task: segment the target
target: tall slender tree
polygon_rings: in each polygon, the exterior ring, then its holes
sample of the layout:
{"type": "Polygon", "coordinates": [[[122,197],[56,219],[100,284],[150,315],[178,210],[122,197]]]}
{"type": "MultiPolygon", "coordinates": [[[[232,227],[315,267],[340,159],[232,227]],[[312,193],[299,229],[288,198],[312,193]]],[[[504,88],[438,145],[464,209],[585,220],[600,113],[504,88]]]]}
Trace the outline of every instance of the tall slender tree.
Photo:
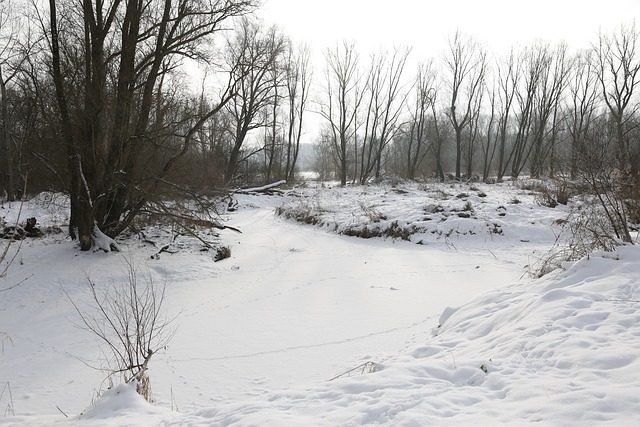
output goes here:
{"type": "Polygon", "coordinates": [[[456,165],[455,178],[460,180],[463,148],[463,132],[469,125],[475,111],[477,98],[481,96],[483,88],[487,65],[487,51],[470,37],[457,31],[449,41],[448,51],[444,59],[449,92],[449,107],[447,113],[455,134],[456,148],[456,165]]]}
{"type": "Polygon", "coordinates": [[[299,157],[301,140],[303,131],[303,125],[310,93],[311,84],[313,76],[313,71],[311,63],[311,52],[309,46],[303,45],[294,48],[290,44],[285,64],[286,82],[286,87],[288,102],[288,125],[286,135],[286,153],[285,178],[289,181],[293,181],[295,176],[296,167],[299,157]]]}
{"type": "Polygon", "coordinates": [[[390,54],[383,52],[372,56],[370,69],[367,76],[365,92],[366,104],[366,110],[364,114],[364,133],[361,143],[360,168],[359,179],[360,183],[366,183],[372,176],[379,177],[382,165],[382,158],[384,151],[393,138],[399,127],[399,122],[407,94],[403,92],[403,75],[410,49],[396,49],[390,54]]]}
{"type": "Polygon", "coordinates": [[[569,93],[566,119],[568,131],[571,139],[570,156],[570,173],[571,179],[576,179],[578,175],[579,160],[582,152],[585,150],[592,122],[596,113],[598,102],[599,89],[597,85],[597,76],[593,64],[592,55],[594,54],[592,50],[584,50],[577,53],[569,80],[569,93]]]}
{"type": "Polygon", "coordinates": [[[437,91],[436,73],[433,60],[419,65],[415,83],[413,88],[414,96],[412,106],[409,111],[409,121],[407,129],[406,169],[408,179],[415,179],[418,168],[429,152],[430,146],[428,142],[429,126],[432,123],[430,111],[432,106],[435,102],[437,91]]]}
{"type": "Polygon", "coordinates": [[[235,33],[229,40],[227,44],[227,61],[235,81],[235,93],[227,106],[227,110],[233,119],[233,132],[234,142],[228,155],[225,171],[225,182],[230,183],[236,179],[240,164],[253,153],[243,154],[246,140],[251,131],[265,127],[268,123],[266,119],[265,109],[271,107],[278,102],[277,86],[282,85],[277,63],[285,48],[285,39],[278,29],[273,26],[268,28],[256,21],[244,17],[235,33]]]}
{"type": "Polygon", "coordinates": [[[632,162],[628,136],[629,122],[638,109],[638,103],[634,100],[634,96],[640,83],[640,32],[634,23],[629,25],[622,25],[612,34],[600,33],[597,43],[594,47],[596,53],[595,57],[597,74],[601,89],[602,97],[608,109],[613,126],[612,138],[615,146],[618,163],[618,168],[626,173],[634,172],[638,170],[637,162],[632,162]]]}
{"type": "Polygon", "coordinates": [[[327,64],[325,75],[326,83],[324,90],[325,99],[321,105],[320,114],[328,123],[340,181],[342,186],[346,185],[349,165],[348,148],[350,144],[354,144],[358,129],[357,116],[363,99],[364,91],[362,87],[358,56],[355,45],[344,42],[334,48],[325,52],[325,57],[327,64]]]}

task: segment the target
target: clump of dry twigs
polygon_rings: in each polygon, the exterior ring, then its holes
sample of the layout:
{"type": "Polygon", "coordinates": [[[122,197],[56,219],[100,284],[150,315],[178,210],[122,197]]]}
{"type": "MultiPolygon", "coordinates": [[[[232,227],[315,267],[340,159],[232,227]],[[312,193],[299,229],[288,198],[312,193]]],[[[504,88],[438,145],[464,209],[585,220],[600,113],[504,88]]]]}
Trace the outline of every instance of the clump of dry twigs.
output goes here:
{"type": "Polygon", "coordinates": [[[94,283],[87,277],[91,300],[88,304],[89,309],[75,301],[65,292],[80,318],[76,325],[94,334],[99,340],[104,354],[110,356],[106,368],[110,377],[120,375],[124,383],[136,382],[138,393],[148,401],[152,401],[150,382],[148,371],[150,360],[155,353],[165,348],[175,333],[173,325],[174,317],[170,318],[164,314],[163,305],[165,298],[166,283],[156,285],[150,275],[140,278],[140,273],[131,262],[126,261],[127,282],[119,285],[101,285],[94,283]]]}

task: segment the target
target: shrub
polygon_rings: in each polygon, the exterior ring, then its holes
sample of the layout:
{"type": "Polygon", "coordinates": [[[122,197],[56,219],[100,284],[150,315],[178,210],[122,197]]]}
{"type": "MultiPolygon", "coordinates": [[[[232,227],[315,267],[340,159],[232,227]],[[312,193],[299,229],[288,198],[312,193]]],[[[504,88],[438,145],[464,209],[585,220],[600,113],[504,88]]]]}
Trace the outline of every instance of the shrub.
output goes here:
{"type": "Polygon", "coordinates": [[[558,236],[554,245],[543,257],[529,267],[529,274],[535,277],[540,277],[562,266],[562,262],[578,260],[596,251],[612,252],[618,243],[613,237],[613,231],[602,206],[596,201],[587,202],[581,210],[572,212],[566,219],[556,219],[553,224],[561,226],[561,232],[558,236]]]}
{"type": "Polygon", "coordinates": [[[543,185],[541,184],[537,186],[535,200],[539,205],[551,208],[555,208],[558,204],[567,205],[571,195],[567,181],[556,181],[553,185],[549,186],[543,185]]]}
{"type": "Polygon", "coordinates": [[[102,353],[111,357],[106,366],[110,379],[115,375],[122,375],[122,379],[125,383],[136,382],[137,392],[151,402],[150,380],[147,372],[150,360],[156,352],[166,347],[175,332],[171,325],[173,320],[164,316],[162,308],[164,302],[166,283],[157,288],[150,275],[144,278],[144,283],[139,282],[137,269],[128,261],[126,265],[127,282],[118,286],[102,288],[87,278],[92,300],[89,304],[90,311],[72,299],[67,292],[63,290],[79,316],[78,326],[94,334],[101,344],[102,353]]]}

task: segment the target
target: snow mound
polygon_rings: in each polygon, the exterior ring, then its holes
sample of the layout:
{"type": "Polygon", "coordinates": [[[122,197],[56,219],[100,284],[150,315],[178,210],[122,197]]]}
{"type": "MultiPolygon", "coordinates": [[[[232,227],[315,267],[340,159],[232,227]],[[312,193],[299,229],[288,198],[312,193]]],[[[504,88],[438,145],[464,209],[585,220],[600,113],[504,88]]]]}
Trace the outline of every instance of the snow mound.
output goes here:
{"type": "MultiPolygon", "coordinates": [[[[530,193],[513,186],[417,185],[404,183],[400,186],[370,186],[341,189],[300,189],[282,196],[240,194],[230,218],[243,232],[225,237],[233,250],[230,260],[218,264],[194,250],[162,253],[133,236],[121,242],[122,253],[78,253],[70,241],[50,238],[25,240],[19,258],[0,285],[4,289],[29,277],[27,281],[0,296],[0,331],[11,336],[0,357],[0,382],[11,386],[11,395],[0,393],[0,407],[9,408],[0,421],[0,425],[165,426],[343,426],[502,425],[636,425],[640,407],[640,294],[638,276],[640,247],[622,246],[614,253],[595,253],[537,280],[527,280],[522,267],[544,257],[557,238],[556,220],[566,215],[572,206],[553,209],[538,206],[530,193]],[[73,309],[63,289],[76,301],[87,300],[87,278],[104,286],[127,282],[120,257],[136,261],[154,280],[167,282],[167,311],[180,313],[180,330],[171,344],[154,359],[151,375],[155,404],[146,404],[129,385],[113,388],[79,417],[104,375],[83,362],[101,360],[92,335],[68,322],[73,309]],[[335,232],[364,222],[370,227],[417,227],[410,244],[399,239],[355,239],[320,231],[319,226],[335,232]],[[319,227],[310,227],[274,217],[273,211],[284,202],[309,212],[319,227]],[[356,375],[337,375],[360,365],[356,375]]],[[[44,207],[26,204],[23,211],[56,225],[64,212],[46,218],[44,207]]],[[[182,249],[198,247],[181,239],[182,249]]],[[[169,235],[158,232],[157,242],[169,235]]]]}
{"type": "Polygon", "coordinates": [[[289,198],[277,208],[276,214],[303,223],[315,225],[340,234],[365,238],[380,237],[405,240],[421,244],[427,244],[450,239],[461,239],[467,242],[474,240],[482,242],[495,240],[516,239],[522,243],[553,241],[560,229],[555,220],[566,218],[570,210],[570,206],[547,207],[535,202],[535,192],[504,183],[500,185],[455,183],[432,183],[428,185],[411,182],[398,183],[336,188],[299,188],[289,194],[289,198]]]}
{"type": "Polygon", "coordinates": [[[640,411],[640,286],[637,279],[637,265],[640,260],[640,247],[622,247],[616,254],[599,253],[533,283],[512,285],[484,294],[456,310],[447,307],[441,318],[445,322],[430,340],[386,361],[384,369],[372,374],[335,380],[304,389],[292,389],[273,394],[268,401],[229,405],[200,413],[200,424],[244,425],[440,425],[474,423],[486,425],[540,422],[544,425],[588,424],[594,422],[633,426],[640,411]]]}
{"type": "Polygon", "coordinates": [[[156,411],[143,397],[136,392],[136,383],[130,383],[128,384],[121,384],[105,391],[98,399],[81,417],[83,419],[101,419],[112,418],[118,416],[125,416],[129,414],[151,413],[156,411]]]}

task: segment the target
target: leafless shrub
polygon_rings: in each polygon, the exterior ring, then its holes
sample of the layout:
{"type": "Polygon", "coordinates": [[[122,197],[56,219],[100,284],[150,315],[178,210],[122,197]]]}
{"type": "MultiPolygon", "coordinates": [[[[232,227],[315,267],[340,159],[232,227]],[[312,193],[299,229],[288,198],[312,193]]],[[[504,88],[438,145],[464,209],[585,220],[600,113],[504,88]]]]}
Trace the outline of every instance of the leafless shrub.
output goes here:
{"type": "Polygon", "coordinates": [[[373,226],[360,226],[358,225],[346,228],[340,232],[340,234],[367,239],[377,237],[381,237],[395,239],[401,239],[406,241],[410,240],[411,235],[420,231],[419,227],[411,226],[400,226],[397,221],[393,221],[387,227],[373,226]]]}
{"type": "Polygon", "coordinates": [[[151,357],[158,351],[165,348],[175,332],[171,322],[176,319],[164,316],[162,308],[165,296],[166,282],[157,287],[150,276],[145,276],[142,284],[139,279],[139,273],[132,263],[126,261],[127,282],[120,285],[100,287],[87,278],[92,300],[88,305],[89,310],[75,301],[64,291],[79,316],[77,326],[94,334],[100,340],[102,351],[108,358],[106,367],[111,377],[120,375],[124,383],[137,382],[137,392],[148,401],[152,401],[149,378],[147,371],[151,357]]]}
{"type": "Polygon", "coordinates": [[[276,214],[285,218],[290,219],[306,224],[313,225],[322,224],[323,222],[321,215],[328,211],[322,207],[318,201],[310,201],[306,199],[302,199],[295,205],[284,205],[277,208],[275,212],[276,214]]]}
{"type": "Polygon", "coordinates": [[[588,178],[591,189],[595,195],[604,214],[604,218],[610,227],[611,235],[628,243],[632,243],[632,240],[629,227],[629,213],[627,209],[627,202],[631,199],[629,190],[632,186],[627,175],[615,169],[608,173],[598,172],[592,171],[588,178]]]}
{"type": "Polygon", "coordinates": [[[384,214],[380,213],[375,207],[371,205],[367,205],[363,202],[360,202],[360,207],[365,215],[368,217],[369,221],[373,223],[377,223],[388,218],[384,214]]]}
{"type": "Polygon", "coordinates": [[[539,205],[551,208],[555,208],[558,204],[557,200],[553,197],[552,193],[546,188],[545,189],[537,193],[535,197],[535,202],[539,205]]]}
{"type": "Polygon", "coordinates": [[[533,193],[540,191],[540,189],[542,185],[541,181],[532,179],[522,179],[524,180],[520,180],[516,181],[516,187],[522,190],[526,190],[533,193]]]}
{"type": "Polygon", "coordinates": [[[625,198],[625,207],[628,213],[628,219],[631,224],[633,224],[636,229],[640,228],[640,177],[636,176],[630,183],[628,187],[628,193],[625,198]]]}
{"type": "Polygon", "coordinates": [[[554,223],[561,226],[561,230],[552,248],[541,259],[529,266],[529,273],[534,277],[541,277],[556,269],[561,268],[564,262],[578,260],[596,251],[604,251],[609,252],[614,251],[618,243],[614,237],[609,223],[602,207],[596,200],[584,204],[582,208],[571,213],[567,219],[557,219],[554,223]]]}
{"type": "Polygon", "coordinates": [[[571,193],[567,182],[562,180],[556,181],[550,185],[539,184],[534,191],[536,192],[535,199],[536,203],[542,206],[553,208],[557,207],[559,203],[566,206],[571,196],[571,193]]]}

